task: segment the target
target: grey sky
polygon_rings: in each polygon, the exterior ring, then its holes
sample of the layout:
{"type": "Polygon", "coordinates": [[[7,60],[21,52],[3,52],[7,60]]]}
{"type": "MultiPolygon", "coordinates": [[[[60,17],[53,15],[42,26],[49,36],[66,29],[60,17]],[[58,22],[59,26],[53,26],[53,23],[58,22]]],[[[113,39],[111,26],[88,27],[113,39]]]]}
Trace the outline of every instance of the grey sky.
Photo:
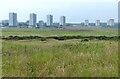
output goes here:
{"type": "Polygon", "coordinates": [[[99,19],[104,22],[105,20],[105,22],[109,19],[114,18],[116,22],[117,20],[117,16],[118,10],[117,8],[118,4],[118,0],[1,0],[0,3],[0,11],[1,9],[0,16],[0,20],[7,19],[8,19],[8,13],[11,12],[16,12],[18,15],[18,21],[27,21],[25,20],[29,19],[29,14],[32,13],[36,13],[37,15],[37,20],[42,20],[46,21],[46,16],[47,14],[51,14],[54,15],[54,20],[55,22],[59,22],[59,20],[60,16],[64,16],[63,15],[67,17],[67,22],[75,22],[77,23],[82,22],[86,19],[90,20],[90,22],[94,22],[95,20],[99,19]]]}

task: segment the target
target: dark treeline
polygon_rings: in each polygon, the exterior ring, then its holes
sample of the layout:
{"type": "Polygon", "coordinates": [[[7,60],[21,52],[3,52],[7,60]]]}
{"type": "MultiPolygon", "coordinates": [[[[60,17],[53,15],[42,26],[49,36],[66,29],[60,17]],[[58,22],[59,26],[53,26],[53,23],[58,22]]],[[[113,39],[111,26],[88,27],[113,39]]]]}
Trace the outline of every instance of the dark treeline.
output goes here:
{"type": "Polygon", "coordinates": [[[117,40],[117,42],[120,38],[120,36],[114,36],[110,37],[104,36],[61,36],[57,37],[57,36],[50,37],[46,37],[34,36],[14,36],[4,37],[3,35],[2,39],[5,40],[23,40],[36,39],[40,39],[42,41],[46,41],[47,39],[51,39],[62,40],[75,39],[89,40],[95,40],[93,39],[102,40],[117,40]]]}

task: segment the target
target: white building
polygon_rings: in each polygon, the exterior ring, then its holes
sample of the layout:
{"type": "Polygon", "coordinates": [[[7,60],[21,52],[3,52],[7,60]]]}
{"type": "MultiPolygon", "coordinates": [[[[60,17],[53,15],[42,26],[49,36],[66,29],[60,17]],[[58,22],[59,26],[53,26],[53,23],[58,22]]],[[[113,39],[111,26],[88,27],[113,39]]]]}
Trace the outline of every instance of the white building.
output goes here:
{"type": "Polygon", "coordinates": [[[53,26],[53,15],[47,15],[47,26],[53,26]]]}
{"type": "Polygon", "coordinates": [[[85,20],[85,26],[89,26],[89,20],[85,20]]]}
{"type": "Polygon", "coordinates": [[[96,26],[100,26],[100,20],[96,20],[96,26]]]}
{"type": "Polygon", "coordinates": [[[108,24],[106,25],[110,26],[114,26],[114,19],[109,19],[108,22],[108,24]]]}
{"type": "Polygon", "coordinates": [[[17,26],[18,24],[17,17],[17,13],[9,13],[9,26],[17,26]]]}
{"type": "Polygon", "coordinates": [[[36,14],[32,13],[31,12],[29,19],[29,28],[37,27],[36,26],[37,17],[36,14]]]}
{"type": "Polygon", "coordinates": [[[65,16],[61,16],[60,19],[60,26],[65,26],[66,24],[66,17],[65,16]]]}

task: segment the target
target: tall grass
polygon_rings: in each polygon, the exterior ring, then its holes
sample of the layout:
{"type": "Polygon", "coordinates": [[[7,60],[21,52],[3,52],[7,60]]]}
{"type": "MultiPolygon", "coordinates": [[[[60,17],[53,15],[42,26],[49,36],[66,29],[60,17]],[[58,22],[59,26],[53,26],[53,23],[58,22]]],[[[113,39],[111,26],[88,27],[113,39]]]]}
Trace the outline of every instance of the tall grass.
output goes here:
{"type": "Polygon", "coordinates": [[[3,47],[2,46],[3,52],[3,76],[6,77],[118,77],[118,48],[117,41],[101,41],[95,40],[87,42],[81,42],[81,40],[70,40],[64,41],[52,40],[53,39],[46,41],[35,40],[31,40],[13,41],[6,41],[4,40],[2,41],[3,47]]]}

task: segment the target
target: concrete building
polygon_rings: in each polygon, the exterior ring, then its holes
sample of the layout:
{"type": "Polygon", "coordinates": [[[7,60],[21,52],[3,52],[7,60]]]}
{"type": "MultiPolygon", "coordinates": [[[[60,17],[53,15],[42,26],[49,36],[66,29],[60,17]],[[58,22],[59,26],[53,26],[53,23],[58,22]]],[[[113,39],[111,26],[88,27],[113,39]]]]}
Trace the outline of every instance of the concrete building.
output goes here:
{"type": "Polygon", "coordinates": [[[85,24],[83,25],[88,26],[89,26],[89,20],[85,20],[85,24]]]}
{"type": "Polygon", "coordinates": [[[96,20],[96,26],[100,26],[100,20],[96,20]]]}
{"type": "Polygon", "coordinates": [[[43,28],[45,25],[44,21],[40,20],[38,23],[38,27],[37,25],[38,28],[43,28]]]}
{"type": "Polygon", "coordinates": [[[109,19],[107,25],[110,26],[114,26],[114,19],[109,19]]]}
{"type": "Polygon", "coordinates": [[[58,22],[54,22],[53,25],[55,27],[59,27],[60,24],[58,22]]]}
{"type": "Polygon", "coordinates": [[[53,15],[47,15],[47,26],[53,26],[53,15]]]}
{"type": "Polygon", "coordinates": [[[9,13],[9,26],[17,26],[18,24],[17,17],[17,13],[9,13]]]}
{"type": "Polygon", "coordinates": [[[5,26],[9,26],[9,20],[2,20],[2,25],[5,26]]]}
{"type": "Polygon", "coordinates": [[[65,26],[66,24],[66,17],[65,16],[61,16],[60,19],[60,26],[65,26]]]}
{"type": "Polygon", "coordinates": [[[37,26],[36,25],[37,18],[36,14],[32,13],[30,14],[29,23],[29,28],[33,28],[37,26]]]}
{"type": "Polygon", "coordinates": [[[28,26],[27,22],[19,22],[18,24],[18,28],[28,28],[28,26]]]}
{"type": "Polygon", "coordinates": [[[114,26],[114,19],[110,19],[109,22],[110,23],[109,26],[114,26]]]}
{"type": "Polygon", "coordinates": [[[26,20],[26,23],[28,27],[29,25],[29,20],[26,20]]]}

